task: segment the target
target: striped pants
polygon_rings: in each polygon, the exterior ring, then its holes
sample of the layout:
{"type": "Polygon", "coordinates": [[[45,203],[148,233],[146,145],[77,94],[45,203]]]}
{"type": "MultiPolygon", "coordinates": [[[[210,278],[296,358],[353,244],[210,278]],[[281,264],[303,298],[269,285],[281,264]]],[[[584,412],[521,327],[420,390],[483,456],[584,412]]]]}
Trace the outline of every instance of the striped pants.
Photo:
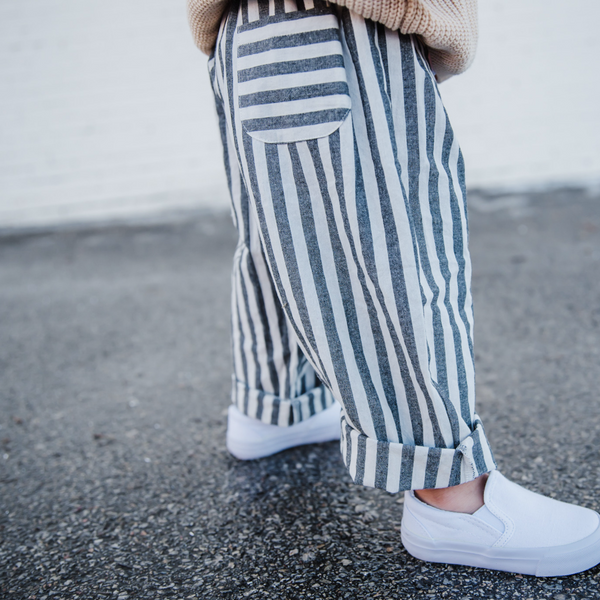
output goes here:
{"type": "Polygon", "coordinates": [[[338,401],[342,405],[341,452],[353,481],[391,491],[442,487],[467,482],[496,467],[475,407],[472,307],[463,160],[420,42],[320,0],[240,0],[224,19],[209,67],[219,115],[235,222],[239,235],[233,269],[233,402],[248,416],[284,427],[298,423],[338,401]]]}

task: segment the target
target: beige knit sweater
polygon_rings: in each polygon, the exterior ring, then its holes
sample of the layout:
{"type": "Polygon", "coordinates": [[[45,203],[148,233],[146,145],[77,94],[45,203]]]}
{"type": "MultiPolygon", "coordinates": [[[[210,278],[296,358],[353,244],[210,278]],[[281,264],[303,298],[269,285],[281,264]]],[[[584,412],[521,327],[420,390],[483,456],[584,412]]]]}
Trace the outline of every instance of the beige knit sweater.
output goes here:
{"type": "MultiPolygon", "coordinates": [[[[364,17],[378,22],[393,30],[399,30],[404,34],[417,34],[429,49],[429,61],[439,81],[466,70],[473,60],[477,42],[477,0],[329,0],[338,5],[344,6],[364,17]]],[[[205,53],[209,54],[214,46],[221,18],[227,7],[230,0],[188,0],[188,13],[190,24],[196,45],[205,53]]]]}

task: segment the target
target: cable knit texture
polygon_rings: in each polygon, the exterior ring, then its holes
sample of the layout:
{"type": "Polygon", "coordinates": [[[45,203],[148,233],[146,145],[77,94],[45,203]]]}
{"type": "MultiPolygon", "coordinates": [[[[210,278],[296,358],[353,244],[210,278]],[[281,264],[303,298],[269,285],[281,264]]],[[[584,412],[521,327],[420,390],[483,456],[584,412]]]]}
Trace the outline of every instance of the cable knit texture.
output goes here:
{"type": "MultiPolygon", "coordinates": [[[[469,67],[474,57],[477,41],[477,0],[335,0],[335,5],[344,6],[365,18],[381,23],[390,29],[399,31],[404,34],[417,34],[429,49],[429,61],[439,81],[463,72],[469,67]]],[[[228,0],[188,0],[188,16],[196,45],[206,54],[210,54],[214,46],[222,16],[228,5],[228,0]]]]}

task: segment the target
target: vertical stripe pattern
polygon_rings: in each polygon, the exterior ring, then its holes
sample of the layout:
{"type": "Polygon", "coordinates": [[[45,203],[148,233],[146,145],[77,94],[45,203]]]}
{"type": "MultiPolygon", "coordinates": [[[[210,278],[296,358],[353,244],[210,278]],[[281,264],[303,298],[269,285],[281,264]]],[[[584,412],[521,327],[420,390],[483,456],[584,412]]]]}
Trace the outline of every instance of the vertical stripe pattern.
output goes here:
{"type": "Polygon", "coordinates": [[[433,77],[416,39],[398,34],[352,13],[315,0],[295,1],[243,0],[225,19],[209,66],[217,103],[239,242],[234,261],[232,305],[233,310],[234,402],[247,415],[282,426],[296,423],[329,406],[335,397],[343,406],[341,451],[354,481],[390,491],[441,487],[466,482],[496,466],[474,405],[473,323],[463,162],[433,77]]]}

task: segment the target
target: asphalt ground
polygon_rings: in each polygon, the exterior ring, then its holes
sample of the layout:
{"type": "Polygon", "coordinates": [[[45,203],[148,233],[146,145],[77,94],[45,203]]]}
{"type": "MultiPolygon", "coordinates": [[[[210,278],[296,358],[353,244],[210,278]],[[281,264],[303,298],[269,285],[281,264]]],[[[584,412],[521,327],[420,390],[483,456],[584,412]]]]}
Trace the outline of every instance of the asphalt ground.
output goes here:
{"type": "MultiPolygon", "coordinates": [[[[600,567],[572,577],[548,579],[423,563],[408,556],[399,540],[403,497],[353,485],[343,467],[336,443],[301,447],[259,461],[239,462],[227,454],[224,443],[230,380],[229,325],[229,271],[236,239],[227,214],[216,213],[181,222],[38,232],[3,232],[0,241],[0,597],[14,599],[74,598],[346,599],[600,598],[600,567]]],[[[472,193],[471,248],[473,258],[479,410],[503,473],[528,488],[600,510],[600,406],[597,395],[600,373],[600,196],[579,189],[529,195],[496,197],[472,193]]]]}

